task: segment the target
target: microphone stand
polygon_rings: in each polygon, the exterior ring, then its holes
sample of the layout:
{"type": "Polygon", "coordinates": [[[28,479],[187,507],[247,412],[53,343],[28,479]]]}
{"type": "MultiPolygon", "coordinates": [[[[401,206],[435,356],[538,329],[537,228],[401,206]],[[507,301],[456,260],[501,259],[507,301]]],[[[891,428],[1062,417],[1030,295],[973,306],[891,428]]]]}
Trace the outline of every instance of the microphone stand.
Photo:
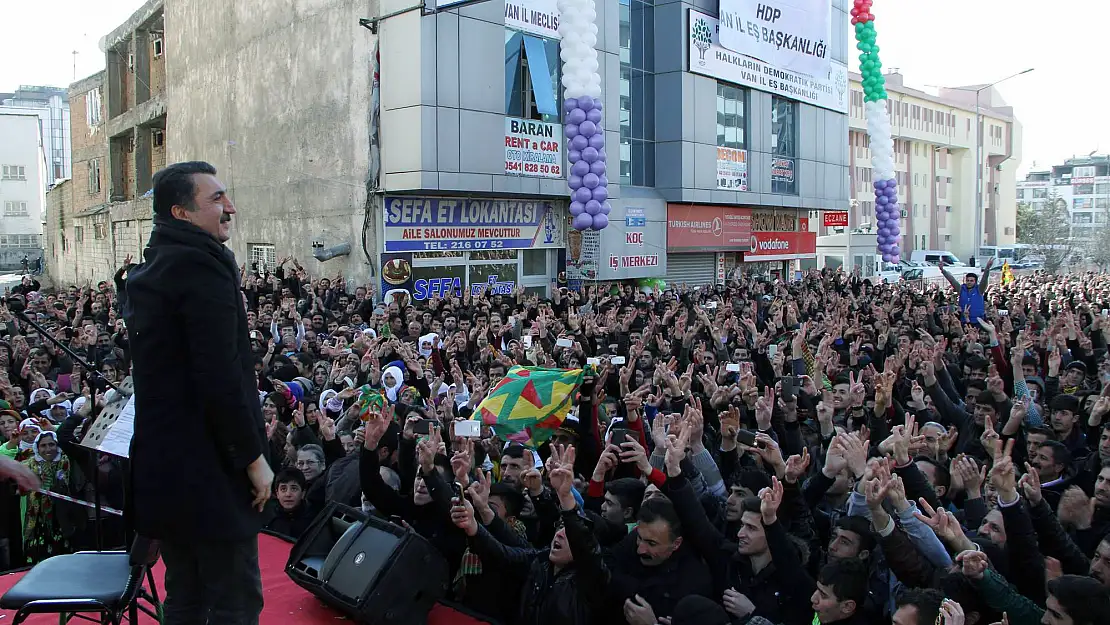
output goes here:
{"type": "MultiPolygon", "coordinates": [[[[98,380],[122,395],[122,391],[114,384],[105,378],[101,372],[92,366],[69,347],[60,342],[48,331],[28,316],[19,300],[9,299],[7,303],[10,310],[18,319],[28,324],[39,332],[40,336],[48,340],[64,352],[76,363],[82,366],[92,380],[98,380]]],[[[100,474],[99,465],[102,452],[98,449],[92,449],[93,454],[90,472],[93,481],[94,521],[96,527],[94,533],[96,548],[98,552],[103,550],[102,521],[102,513],[100,497],[100,474]]]]}

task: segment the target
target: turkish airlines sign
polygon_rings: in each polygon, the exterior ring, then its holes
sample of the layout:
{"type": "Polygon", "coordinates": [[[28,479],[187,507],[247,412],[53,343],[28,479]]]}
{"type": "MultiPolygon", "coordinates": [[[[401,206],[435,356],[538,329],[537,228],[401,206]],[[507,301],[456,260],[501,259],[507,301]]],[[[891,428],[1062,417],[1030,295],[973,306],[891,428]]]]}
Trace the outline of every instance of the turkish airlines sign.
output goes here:
{"type": "Polygon", "coordinates": [[[704,251],[747,251],[752,231],[752,209],[728,206],[674,204],[667,204],[667,250],[672,251],[685,252],[704,251]]]}
{"type": "Polygon", "coordinates": [[[789,260],[816,257],[816,233],[810,232],[757,232],[750,235],[750,251],[744,254],[744,261],[749,262],[759,262],[781,260],[789,260]]]}

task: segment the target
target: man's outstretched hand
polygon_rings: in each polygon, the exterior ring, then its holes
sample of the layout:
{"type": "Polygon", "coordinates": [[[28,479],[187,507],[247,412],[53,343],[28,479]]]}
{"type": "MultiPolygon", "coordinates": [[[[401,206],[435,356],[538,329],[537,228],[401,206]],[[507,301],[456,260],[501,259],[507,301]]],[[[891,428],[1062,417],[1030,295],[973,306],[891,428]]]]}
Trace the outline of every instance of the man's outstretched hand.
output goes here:
{"type": "Polygon", "coordinates": [[[39,490],[42,486],[40,479],[30,468],[6,456],[0,456],[0,479],[9,479],[14,481],[21,493],[31,492],[39,490]]]}

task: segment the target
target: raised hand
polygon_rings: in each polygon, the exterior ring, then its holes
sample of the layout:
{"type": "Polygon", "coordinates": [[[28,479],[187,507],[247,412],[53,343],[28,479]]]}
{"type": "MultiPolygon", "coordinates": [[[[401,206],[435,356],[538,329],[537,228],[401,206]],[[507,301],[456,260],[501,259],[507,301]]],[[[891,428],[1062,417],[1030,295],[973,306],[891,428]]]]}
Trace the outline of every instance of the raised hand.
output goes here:
{"type": "Polygon", "coordinates": [[[463,530],[467,536],[475,536],[478,532],[478,523],[475,517],[475,511],[473,505],[465,498],[455,499],[455,504],[451,509],[451,519],[455,526],[463,530]]]}
{"type": "Polygon", "coordinates": [[[989,567],[989,563],[986,556],[983,552],[976,550],[966,550],[956,555],[956,562],[960,565],[962,574],[966,577],[973,580],[981,580],[989,567]]]}
{"type": "Polygon", "coordinates": [[[564,510],[575,508],[578,504],[571,493],[574,480],[574,474],[573,470],[576,452],[573,446],[552,445],[551,454],[548,460],[547,468],[548,478],[560,500],[560,504],[564,510]]]}
{"type": "Polygon", "coordinates": [[[783,486],[777,477],[772,476],[772,486],[761,489],[759,494],[761,515],[764,526],[768,526],[777,522],[777,514],[783,498],[783,486]]]}
{"type": "Polygon", "coordinates": [[[805,474],[810,464],[811,458],[807,448],[803,447],[801,455],[792,455],[787,459],[786,464],[785,481],[792,484],[797,483],[805,474]]]}

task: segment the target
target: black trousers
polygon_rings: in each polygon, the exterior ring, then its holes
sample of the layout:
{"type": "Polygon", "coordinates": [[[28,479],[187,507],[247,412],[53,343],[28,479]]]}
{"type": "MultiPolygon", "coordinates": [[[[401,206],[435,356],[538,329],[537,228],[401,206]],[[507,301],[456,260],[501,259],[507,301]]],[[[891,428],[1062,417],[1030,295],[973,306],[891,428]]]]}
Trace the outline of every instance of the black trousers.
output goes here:
{"type": "Polygon", "coordinates": [[[166,568],[165,579],[164,625],[258,625],[263,603],[263,598],[258,556],[258,542],[256,536],[246,541],[226,542],[174,543],[165,541],[161,542],[161,554],[166,568]]]}

